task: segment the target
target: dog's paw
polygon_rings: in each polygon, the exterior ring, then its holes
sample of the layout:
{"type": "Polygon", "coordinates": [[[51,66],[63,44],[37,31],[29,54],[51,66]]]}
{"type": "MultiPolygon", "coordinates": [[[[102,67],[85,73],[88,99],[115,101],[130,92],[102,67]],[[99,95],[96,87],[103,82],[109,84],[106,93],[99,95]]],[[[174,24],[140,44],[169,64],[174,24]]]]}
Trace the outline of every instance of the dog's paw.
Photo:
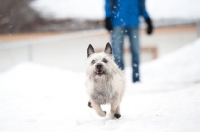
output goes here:
{"type": "Polygon", "coordinates": [[[99,115],[102,117],[105,117],[107,113],[105,112],[107,111],[103,111],[103,114],[99,115]]]}
{"type": "Polygon", "coordinates": [[[114,114],[114,118],[115,116],[118,120],[121,116],[120,114],[114,114]]]}
{"type": "Polygon", "coordinates": [[[105,117],[107,113],[105,112],[107,111],[102,111],[104,112],[98,113],[99,116],[104,117],[105,117]]]}
{"type": "Polygon", "coordinates": [[[91,102],[88,102],[88,107],[92,108],[91,102]]]}

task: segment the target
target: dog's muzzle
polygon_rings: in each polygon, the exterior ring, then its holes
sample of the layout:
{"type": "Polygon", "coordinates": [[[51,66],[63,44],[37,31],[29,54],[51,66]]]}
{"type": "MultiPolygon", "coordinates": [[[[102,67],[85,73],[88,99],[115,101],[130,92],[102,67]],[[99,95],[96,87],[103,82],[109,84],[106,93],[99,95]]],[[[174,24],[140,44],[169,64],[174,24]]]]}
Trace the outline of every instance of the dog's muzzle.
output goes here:
{"type": "Polygon", "coordinates": [[[99,63],[99,64],[96,65],[96,72],[99,76],[100,75],[104,74],[103,65],[99,63]]]}

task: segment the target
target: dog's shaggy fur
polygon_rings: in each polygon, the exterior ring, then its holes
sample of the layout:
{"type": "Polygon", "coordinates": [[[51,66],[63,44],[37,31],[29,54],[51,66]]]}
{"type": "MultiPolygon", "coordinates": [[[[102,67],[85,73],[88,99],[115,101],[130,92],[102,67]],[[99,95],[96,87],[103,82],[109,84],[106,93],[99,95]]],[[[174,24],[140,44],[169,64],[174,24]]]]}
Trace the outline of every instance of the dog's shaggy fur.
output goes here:
{"type": "Polygon", "coordinates": [[[88,103],[88,106],[95,109],[98,115],[104,117],[107,113],[101,109],[101,105],[104,104],[110,103],[111,105],[111,112],[116,118],[120,118],[121,117],[120,110],[120,103],[122,99],[125,89],[125,78],[123,72],[121,71],[113,60],[112,51],[111,45],[108,42],[104,51],[105,52],[95,53],[94,49],[91,44],[90,46],[89,44],[87,51],[86,72],[87,77],[86,82],[86,88],[90,99],[88,103]]]}

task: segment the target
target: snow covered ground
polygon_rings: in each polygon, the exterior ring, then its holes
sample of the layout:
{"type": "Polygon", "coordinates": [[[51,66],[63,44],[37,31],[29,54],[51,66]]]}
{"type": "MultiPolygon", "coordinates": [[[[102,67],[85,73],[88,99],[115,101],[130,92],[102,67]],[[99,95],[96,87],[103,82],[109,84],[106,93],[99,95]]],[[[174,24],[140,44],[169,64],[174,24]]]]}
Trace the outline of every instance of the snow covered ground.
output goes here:
{"type": "MultiPolygon", "coordinates": [[[[76,0],[34,0],[30,5],[33,9],[39,12],[44,18],[53,19],[77,18],[94,19],[103,19],[105,14],[104,13],[104,0],[80,0],[82,1],[76,0]]],[[[174,18],[182,19],[186,19],[193,20],[200,19],[200,15],[199,14],[200,10],[199,5],[200,5],[200,1],[198,0],[150,0],[146,0],[146,5],[150,15],[154,20],[163,19],[176,19],[174,18]]]]}
{"type": "Polygon", "coordinates": [[[197,41],[182,48],[170,54],[151,62],[142,65],[141,70],[142,83],[132,84],[130,81],[130,68],[126,68],[127,88],[121,107],[122,116],[119,120],[111,118],[109,111],[109,104],[102,107],[108,113],[106,117],[98,117],[93,110],[87,107],[87,97],[84,86],[85,74],[80,72],[73,72],[69,70],[63,70],[56,68],[52,68],[29,62],[20,64],[6,72],[0,74],[0,132],[21,132],[25,131],[32,132],[54,132],[96,132],[100,131],[131,132],[135,131],[140,132],[200,132],[200,126],[200,63],[199,59],[200,55],[200,40],[197,41]]]}

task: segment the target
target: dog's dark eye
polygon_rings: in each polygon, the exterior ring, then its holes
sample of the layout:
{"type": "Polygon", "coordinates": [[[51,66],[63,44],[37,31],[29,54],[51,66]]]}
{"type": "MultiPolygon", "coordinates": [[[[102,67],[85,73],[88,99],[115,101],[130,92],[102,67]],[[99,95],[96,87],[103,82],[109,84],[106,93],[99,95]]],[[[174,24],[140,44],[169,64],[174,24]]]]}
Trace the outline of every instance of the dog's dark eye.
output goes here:
{"type": "Polygon", "coordinates": [[[103,61],[105,63],[109,62],[104,58],[103,61]]]}
{"type": "Polygon", "coordinates": [[[95,60],[91,60],[93,61],[90,63],[95,64],[95,60]]]}

